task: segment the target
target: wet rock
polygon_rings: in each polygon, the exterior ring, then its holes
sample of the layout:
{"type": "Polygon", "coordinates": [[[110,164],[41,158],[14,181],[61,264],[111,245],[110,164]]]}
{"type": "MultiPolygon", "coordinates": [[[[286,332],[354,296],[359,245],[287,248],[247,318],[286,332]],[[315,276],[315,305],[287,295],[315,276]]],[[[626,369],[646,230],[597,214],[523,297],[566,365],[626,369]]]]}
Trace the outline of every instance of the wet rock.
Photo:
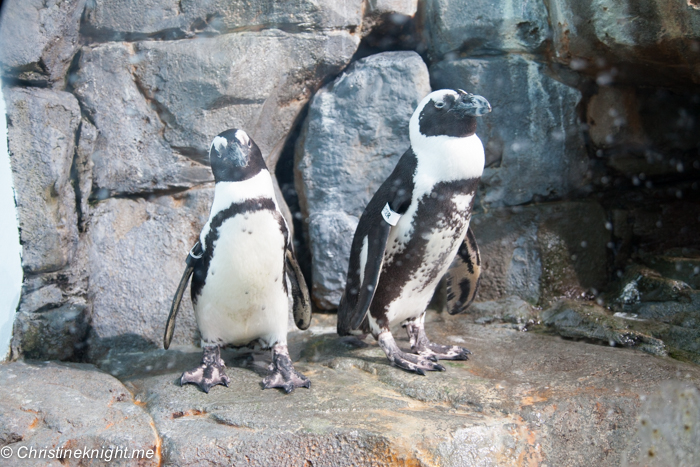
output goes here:
{"type": "Polygon", "coordinates": [[[550,34],[545,5],[539,1],[527,0],[515,3],[508,1],[495,1],[461,2],[453,0],[434,0],[422,2],[422,16],[425,22],[425,34],[430,52],[438,60],[447,54],[482,55],[492,55],[506,52],[510,53],[535,52],[543,47],[550,34]]]}
{"type": "Polygon", "coordinates": [[[659,272],[637,265],[631,265],[626,271],[620,283],[619,289],[616,293],[615,300],[619,303],[625,305],[631,305],[641,302],[690,301],[689,293],[691,289],[689,285],[681,281],[665,278],[659,272]]]}
{"type": "Polygon", "coordinates": [[[575,109],[581,97],[580,92],[547,76],[540,65],[519,55],[507,55],[496,57],[475,59],[445,60],[431,66],[430,72],[432,88],[460,88],[483,96],[492,104],[493,112],[478,120],[477,133],[484,144],[486,155],[486,168],[482,177],[482,202],[492,206],[517,205],[548,198],[560,198],[585,186],[588,161],[575,109]]]}
{"type": "MultiPolygon", "coordinates": [[[[92,197],[99,200],[115,194],[137,193],[192,186],[213,179],[209,167],[173,151],[162,138],[164,126],[158,115],[140,89],[130,72],[135,55],[132,44],[115,43],[83,49],[78,70],[74,79],[74,90],[84,110],[96,127],[98,134],[94,143],[82,142],[81,151],[93,148],[89,158],[93,164],[92,197]]],[[[86,156],[81,154],[81,160],[85,162],[86,156]]]]}
{"type": "MultiPolygon", "coordinates": [[[[229,389],[218,385],[206,394],[191,386],[179,387],[176,381],[182,371],[197,362],[198,350],[181,347],[174,351],[124,355],[120,366],[131,369],[125,383],[146,405],[162,438],[163,462],[167,465],[185,465],[197,462],[262,465],[296,464],[371,465],[379,464],[472,466],[521,464],[523,459],[555,465],[618,465],[635,432],[640,411],[640,394],[653,394],[664,381],[680,379],[697,386],[700,376],[697,366],[622,348],[567,341],[540,334],[468,323],[463,316],[429,315],[426,333],[437,342],[464,345],[474,353],[467,362],[446,362],[447,371],[420,376],[392,367],[379,347],[369,338],[366,345],[336,336],[334,315],[316,315],[309,330],[289,334],[290,350],[296,368],[311,378],[312,388],[286,395],[279,391],[262,390],[260,383],[270,359],[267,353],[238,354],[223,352],[231,382],[229,389]]],[[[405,333],[397,333],[400,348],[409,348],[405,333]]],[[[674,411],[687,408],[680,400],[669,402],[674,411]]],[[[691,453],[697,452],[697,445],[688,444],[691,453]]]]}
{"type": "Polygon", "coordinates": [[[202,162],[207,162],[209,145],[214,135],[229,128],[243,128],[258,144],[270,169],[274,170],[285,140],[299,112],[324,79],[338,72],[348,64],[359,43],[359,38],[344,31],[315,34],[291,34],[276,30],[272,30],[179,41],[149,41],[136,44],[133,59],[134,73],[141,90],[156,106],[165,126],[164,138],[176,150],[202,162]]]}
{"type": "Polygon", "coordinates": [[[19,312],[15,320],[12,344],[12,351],[13,357],[23,356],[30,359],[47,360],[68,360],[80,356],[84,350],[89,321],[87,307],[79,304],[67,304],[60,307],[38,313],[19,312]]]}
{"type": "Polygon", "coordinates": [[[51,85],[58,89],[63,89],[65,82],[66,74],[73,58],[79,47],[79,26],[86,0],[80,0],[68,2],[57,0],[9,0],[3,3],[2,15],[0,19],[0,42],[3,46],[0,50],[0,62],[4,76],[29,82],[35,85],[51,85]]]}
{"type": "MultiPolygon", "coordinates": [[[[21,466],[33,463],[18,456],[28,454],[30,448],[38,451],[43,449],[104,450],[121,448],[132,455],[134,449],[154,452],[152,456],[138,461],[138,465],[149,466],[160,465],[160,440],[152,425],[152,420],[146,411],[138,405],[128,390],[116,379],[95,369],[93,365],[77,364],[15,362],[0,365],[0,446],[12,449],[14,456],[3,460],[3,466],[21,466]]],[[[78,459],[74,457],[48,460],[48,455],[40,461],[42,465],[101,465],[107,458],[78,459]]],[[[136,461],[115,458],[109,463],[115,465],[137,465],[136,461]]]]}
{"type": "Polygon", "coordinates": [[[607,0],[601,0],[585,3],[569,0],[547,0],[550,23],[552,27],[555,58],[575,69],[595,76],[599,84],[606,85],[616,81],[637,84],[700,82],[700,75],[695,65],[700,58],[700,14],[694,1],[672,2],[653,0],[611,2],[607,0]]]}
{"type": "Polygon", "coordinates": [[[580,302],[571,300],[560,300],[549,309],[542,312],[543,323],[552,328],[559,334],[565,337],[590,339],[596,341],[608,342],[612,345],[621,345],[627,347],[636,347],[655,355],[668,355],[664,342],[649,335],[633,330],[628,330],[624,320],[614,316],[604,308],[593,303],[580,302]]]}
{"type": "Polygon", "coordinates": [[[587,123],[589,127],[589,134],[593,143],[598,147],[604,148],[621,145],[642,145],[646,143],[646,139],[639,110],[639,103],[633,87],[609,87],[605,86],[599,88],[597,93],[590,98],[587,105],[587,123]]]}
{"type": "Polygon", "coordinates": [[[409,148],[408,122],[415,108],[422,98],[430,92],[427,68],[419,55],[414,52],[386,52],[368,57],[354,63],[337,79],[320,90],[313,99],[296,148],[296,184],[303,215],[308,219],[309,242],[312,255],[313,299],[321,309],[330,309],[337,306],[344,287],[352,237],[360,215],[375,192],[393,169],[401,156],[409,148]]]}
{"type": "Polygon", "coordinates": [[[209,0],[203,1],[151,0],[132,3],[111,2],[106,0],[95,0],[86,8],[85,24],[82,32],[99,40],[139,40],[148,38],[163,39],[174,39],[194,36],[201,33],[209,35],[245,30],[256,31],[273,28],[292,32],[337,29],[356,29],[362,25],[362,1],[356,0],[337,2],[330,0],[313,1],[305,0],[290,3],[271,0],[252,1],[244,0],[209,0]]]}
{"type": "Polygon", "coordinates": [[[515,295],[532,304],[542,304],[561,296],[576,297],[594,290],[600,291],[606,284],[606,245],[609,240],[609,234],[605,227],[606,218],[602,207],[594,201],[552,203],[521,207],[495,209],[487,213],[479,212],[474,214],[471,225],[479,245],[482,261],[481,284],[476,300],[495,300],[515,295]]]}
{"type": "Polygon", "coordinates": [[[58,270],[66,266],[73,256],[78,239],[75,193],[70,178],[71,167],[74,155],[76,130],[80,121],[80,109],[77,101],[70,93],[34,88],[5,88],[8,122],[8,140],[19,221],[21,242],[23,246],[22,261],[26,274],[58,270]]]}
{"type": "MultiPolygon", "coordinates": [[[[177,195],[155,197],[151,199],[109,199],[94,207],[88,241],[88,268],[89,284],[88,299],[93,305],[89,357],[93,359],[113,348],[148,347],[160,347],[166,321],[174,295],[185,267],[184,260],[206,222],[213,197],[213,187],[188,190],[177,195]]],[[[199,340],[188,289],[184,296],[173,343],[193,343],[199,340]]]]}
{"type": "Polygon", "coordinates": [[[671,278],[688,284],[695,289],[700,289],[700,254],[694,254],[683,255],[682,251],[678,251],[674,256],[650,256],[643,258],[646,264],[657,271],[665,277],[671,278]]]}
{"type": "Polygon", "coordinates": [[[636,430],[622,459],[622,467],[641,465],[656,467],[675,465],[697,465],[700,461],[700,454],[697,448],[700,443],[700,395],[697,388],[687,383],[672,381],[661,384],[657,390],[644,397],[636,430]]]}

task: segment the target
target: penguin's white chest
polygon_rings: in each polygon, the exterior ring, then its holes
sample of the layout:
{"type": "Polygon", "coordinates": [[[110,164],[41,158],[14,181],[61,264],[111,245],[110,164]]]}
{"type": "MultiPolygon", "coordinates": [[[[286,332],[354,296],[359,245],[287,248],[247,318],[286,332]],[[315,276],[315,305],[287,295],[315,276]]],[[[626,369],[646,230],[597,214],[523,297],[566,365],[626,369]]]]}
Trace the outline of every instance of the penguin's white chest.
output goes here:
{"type": "Polygon", "coordinates": [[[285,240],[278,221],[272,211],[257,211],[236,215],[223,222],[217,230],[218,238],[214,241],[212,256],[205,282],[195,306],[195,312],[199,328],[204,342],[237,345],[245,345],[257,339],[265,345],[286,341],[288,306],[288,298],[284,288],[284,256],[285,240]]]}

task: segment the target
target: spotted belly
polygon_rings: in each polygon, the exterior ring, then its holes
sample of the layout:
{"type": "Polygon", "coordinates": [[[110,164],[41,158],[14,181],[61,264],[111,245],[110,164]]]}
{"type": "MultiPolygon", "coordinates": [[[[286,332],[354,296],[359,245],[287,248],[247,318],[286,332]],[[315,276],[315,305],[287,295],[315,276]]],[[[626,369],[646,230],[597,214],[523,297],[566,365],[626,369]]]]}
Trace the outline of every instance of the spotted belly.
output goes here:
{"type": "Polygon", "coordinates": [[[389,236],[380,278],[370,309],[370,328],[376,332],[379,328],[392,326],[408,319],[420,316],[428,305],[440,280],[447,271],[455,256],[468,229],[473,197],[473,191],[466,192],[448,187],[439,187],[423,195],[414,203],[391,231],[389,236]]]}

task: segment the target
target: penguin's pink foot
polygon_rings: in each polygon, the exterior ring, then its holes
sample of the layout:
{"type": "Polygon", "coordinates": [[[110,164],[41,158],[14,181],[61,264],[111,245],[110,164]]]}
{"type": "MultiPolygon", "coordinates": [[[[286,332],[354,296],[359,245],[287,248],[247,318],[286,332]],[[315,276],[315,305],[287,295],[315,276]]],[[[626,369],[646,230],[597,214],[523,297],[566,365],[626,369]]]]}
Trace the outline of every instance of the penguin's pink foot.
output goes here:
{"type": "Polygon", "coordinates": [[[221,359],[219,346],[204,346],[202,362],[198,367],[183,373],[180,379],[180,385],[191,384],[197,384],[206,394],[213,386],[221,384],[228,387],[231,379],[224,373],[225,365],[223,359],[221,359]]]}
{"type": "Polygon", "coordinates": [[[282,388],[286,393],[290,393],[296,388],[301,387],[310,388],[310,380],[302,374],[296,371],[293,366],[286,344],[275,344],[272,348],[272,362],[269,366],[270,374],[263,379],[263,389],[276,388],[282,388]]]}

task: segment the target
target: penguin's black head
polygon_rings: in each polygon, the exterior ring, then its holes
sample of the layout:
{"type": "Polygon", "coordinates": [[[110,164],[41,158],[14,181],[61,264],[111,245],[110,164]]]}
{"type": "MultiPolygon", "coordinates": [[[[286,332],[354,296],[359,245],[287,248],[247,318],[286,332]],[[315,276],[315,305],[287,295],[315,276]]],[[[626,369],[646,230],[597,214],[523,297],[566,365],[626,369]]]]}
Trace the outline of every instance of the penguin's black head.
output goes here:
{"type": "Polygon", "coordinates": [[[476,130],[476,118],[490,112],[492,108],[485,98],[460,90],[443,89],[433,92],[423,99],[411,118],[411,127],[419,131],[422,136],[427,137],[434,136],[465,137],[474,134],[476,130]]]}
{"type": "Polygon", "coordinates": [[[209,156],[212,170],[216,182],[225,181],[237,182],[251,178],[266,167],[260,150],[254,141],[243,130],[231,129],[221,133],[215,137],[210,147],[209,156]]]}

